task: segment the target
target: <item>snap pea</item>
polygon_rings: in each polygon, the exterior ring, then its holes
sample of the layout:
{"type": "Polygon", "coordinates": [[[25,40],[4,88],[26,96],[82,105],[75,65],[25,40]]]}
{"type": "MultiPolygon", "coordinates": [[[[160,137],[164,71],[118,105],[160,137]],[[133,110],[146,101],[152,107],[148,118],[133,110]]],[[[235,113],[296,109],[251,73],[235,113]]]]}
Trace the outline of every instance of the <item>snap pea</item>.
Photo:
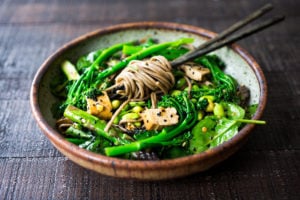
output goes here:
{"type": "Polygon", "coordinates": [[[190,151],[194,153],[198,153],[204,151],[209,148],[208,143],[211,139],[211,137],[215,134],[214,129],[216,125],[216,121],[211,117],[205,117],[205,118],[197,123],[192,130],[192,140],[191,138],[190,143],[189,147],[190,151]]]}

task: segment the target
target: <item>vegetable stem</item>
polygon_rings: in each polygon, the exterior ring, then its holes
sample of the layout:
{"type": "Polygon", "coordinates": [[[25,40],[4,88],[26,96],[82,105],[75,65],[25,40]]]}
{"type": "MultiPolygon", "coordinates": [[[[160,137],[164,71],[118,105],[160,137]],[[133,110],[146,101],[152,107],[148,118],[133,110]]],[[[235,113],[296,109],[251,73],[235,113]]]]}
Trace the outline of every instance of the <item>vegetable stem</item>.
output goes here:
{"type": "Polygon", "coordinates": [[[242,119],[236,119],[235,121],[243,123],[253,124],[257,124],[262,125],[266,124],[266,121],[262,120],[256,120],[242,119]]]}
{"type": "Polygon", "coordinates": [[[100,73],[98,74],[96,83],[98,84],[105,78],[109,76],[126,67],[130,61],[135,60],[135,59],[140,60],[154,53],[163,49],[165,49],[171,46],[179,46],[183,44],[187,44],[193,42],[193,39],[189,38],[183,38],[175,41],[162,43],[161,44],[153,45],[136,53],[135,53],[128,57],[123,60],[117,64],[111,67],[106,69],[100,73]]]}
{"type": "Polygon", "coordinates": [[[84,88],[90,88],[91,84],[95,81],[93,80],[94,74],[94,72],[99,68],[98,66],[103,64],[103,62],[115,53],[122,49],[122,48],[125,44],[129,44],[133,42],[128,43],[127,41],[127,43],[123,43],[114,45],[102,51],[101,53],[88,69],[87,68],[84,72],[76,81],[71,87],[68,93],[66,104],[69,105],[76,105],[76,104],[80,98],[80,94],[82,93],[84,88]]]}
{"type": "Polygon", "coordinates": [[[185,104],[186,111],[185,109],[186,115],[186,116],[184,120],[178,125],[174,128],[170,130],[163,129],[159,134],[148,138],[120,146],[110,147],[105,148],[105,154],[108,156],[116,156],[121,155],[127,153],[134,152],[147,148],[153,147],[160,146],[162,142],[168,141],[172,139],[185,130],[186,130],[193,126],[197,120],[197,116],[196,118],[197,113],[194,107],[193,103],[192,103],[188,100],[186,96],[182,96],[185,104]]]}
{"type": "Polygon", "coordinates": [[[77,71],[75,67],[70,61],[66,60],[61,64],[61,66],[62,70],[66,76],[68,80],[75,80],[79,79],[80,76],[77,71]]]}
{"type": "Polygon", "coordinates": [[[126,138],[125,134],[120,133],[116,131],[117,130],[111,128],[108,132],[105,132],[104,129],[106,125],[106,122],[98,119],[98,118],[86,112],[71,105],[69,105],[65,110],[64,115],[65,117],[70,119],[74,122],[78,123],[84,127],[89,129],[95,132],[96,134],[105,138],[112,142],[115,145],[117,145],[129,143],[128,139],[124,139],[126,138]]]}

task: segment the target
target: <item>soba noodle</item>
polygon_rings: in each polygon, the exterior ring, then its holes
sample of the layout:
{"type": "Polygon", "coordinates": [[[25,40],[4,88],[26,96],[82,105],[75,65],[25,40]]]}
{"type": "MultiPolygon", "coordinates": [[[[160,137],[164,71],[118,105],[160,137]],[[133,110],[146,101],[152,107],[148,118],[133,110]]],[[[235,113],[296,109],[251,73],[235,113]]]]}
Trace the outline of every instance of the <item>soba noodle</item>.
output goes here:
{"type": "Polygon", "coordinates": [[[152,92],[162,92],[166,95],[173,86],[175,82],[174,74],[173,76],[172,72],[172,68],[170,64],[166,58],[162,56],[155,56],[150,59],[145,61],[135,60],[130,62],[128,66],[115,78],[115,85],[107,89],[107,91],[121,86],[125,89],[121,89],[116,91],[119,95],[134,99],[141,99],[148,98],[152,92]]]}

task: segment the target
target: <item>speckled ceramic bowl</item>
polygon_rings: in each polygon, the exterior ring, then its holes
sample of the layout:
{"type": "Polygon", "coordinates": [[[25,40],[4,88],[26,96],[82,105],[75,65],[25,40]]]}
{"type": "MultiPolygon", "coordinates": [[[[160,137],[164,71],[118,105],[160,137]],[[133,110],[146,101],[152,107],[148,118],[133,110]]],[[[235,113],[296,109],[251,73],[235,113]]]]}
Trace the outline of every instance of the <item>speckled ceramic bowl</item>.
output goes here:
{"type": "MultiPolygon", "coordinates": [[[[158,161],[133,161],[109,157],[93,153],[83,149],[65,140],[58,132],[55,127],[55,121],[50,110],[52,104],[58,100],[51,93],[49,87],[51,80],[57,75],[61,61],[65,59],[76,61],[78,57],[91,51],[109,46],[118,43],[148,37],[158,38],[161,42],[166,41],[170,41],[184,37],[194,37],[196,46],[206,40],[215,36],[216,34],[210,31],[197,27],[182,24],[159,22],[141,22],[137,23],[122,24],[98,30],[84,35],[63,46],[45,61],[39,69],[33,81],[30,95],[33,114],[41,129],[57,149],[71,160],[84,167],[109,176],[147,180],[154,180],[167,179],[184,176],[205,170],[226,159],[240,148],[245,142],[255,125],[247,125],[234,137],[216,148],[210,149],[200,154],[174,159],[158,161]]],[[[232,45],[215,51],[227,64],[226,72],[230,74],[241,84],[248,86],[251,92],[251,103],[258,103],[259,107],[253,119],[259,119],[261,116],[266,104],[267,92],[266,82],[262,71],[256,61],[244,50],[237,45],[232,45]]]]}

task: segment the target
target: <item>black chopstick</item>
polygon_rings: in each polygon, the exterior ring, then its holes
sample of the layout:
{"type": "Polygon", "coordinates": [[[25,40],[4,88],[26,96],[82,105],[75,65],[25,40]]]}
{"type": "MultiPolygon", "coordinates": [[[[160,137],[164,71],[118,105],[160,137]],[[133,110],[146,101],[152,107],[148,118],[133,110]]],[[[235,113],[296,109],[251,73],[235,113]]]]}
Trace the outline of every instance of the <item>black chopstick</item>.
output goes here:
{"type": "Polygon", "coordinates": [[[267,4],[265,5],[256,11],[252,13],[242,20],[239,21],[234,24],[219,34],[215,37],[206,42],[201,45],[196,49],[194,50],[199,50],[210,45],[211,44],[224,38],[230,34],[238,30],[251,22],[256,19],[260,17],[268,12],[273,9],[273,6],[271,4],[267,4]]]}
{"type": "Polygon", "coordinates": [[[194,50],[190,52],[171,62],[172,67],[173,66],[177,66],[187,61],[188,61],[205,54],[217,49],[221,47],[232,43],[246,37],[251,35],[266,28],[275,24],[281,21],[286,17],[282,16],[278,16],[250,28],[233,36],[229,39],[224,39],[224,38],[229,35],[248,24],[259,17],[271,10],[274,7],[270,4],[267,4],[258,10],[248,16],[244,19],[238,22],[231,26],[227,29],[220,33],[219,35],[204,43],[194,50]],[[224,40],[222,41],[223,38],[224,40]]]}

